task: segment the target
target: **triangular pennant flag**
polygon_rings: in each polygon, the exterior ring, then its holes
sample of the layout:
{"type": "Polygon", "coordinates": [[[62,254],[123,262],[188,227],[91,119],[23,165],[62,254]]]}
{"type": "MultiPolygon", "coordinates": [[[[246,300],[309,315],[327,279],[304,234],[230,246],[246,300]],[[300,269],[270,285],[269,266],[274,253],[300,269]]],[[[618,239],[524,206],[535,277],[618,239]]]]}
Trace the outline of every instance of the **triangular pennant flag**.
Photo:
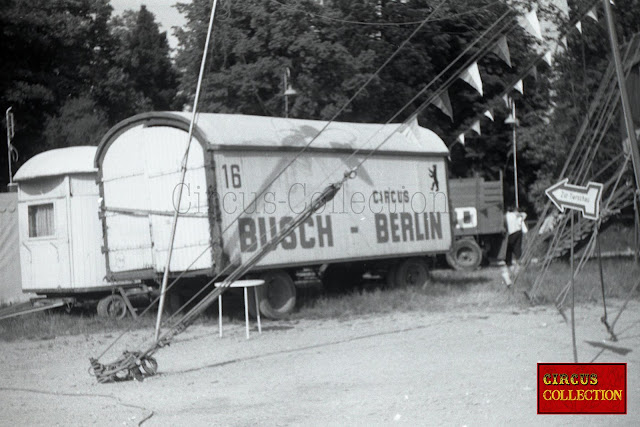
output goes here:
{"type": "Polygon", "coordinates": [[[561,43],[563,44],[566,49],[568,49],[567,37],[565,36],[564,35],[561,39],[561,43]]]}
{"type": "Polygon", "coordinates": [[[477,62],[474,62],[471,66],[461,73],[460,78],[466,82],[479,92],[483,96],[483,92],[482,83],[478,67],[477,62]]]}
{"type": "Polygon", "coordinates": [[[538,39],[542,41],[542,35],[539,21],[538,20],[537,15],[535,10],[531,10],[530,12],[526,13],[521,21],[521,26],[529,33],[538,39]]]}
{"type": "Polygon", "coordinates": [[[595,7],[593,8],[587,12],[586,16],[591,18],[595,21],[597,22],[598,20],[597,13],[595,7]]]}
{"type": "Polygon", "coordinates": [[[512,87],[516,90],[522,94],[523,94],[523,84],[522,80],[518,80],[514,86],[512,87]]]}
{"type": "Polygon", "coordinates": [[[401,125],[399,130],[401,134],[402,134],[407,138],[411,139],[415,139],[415,137],[416,133],[414,133],[417,128],[418,128],[418,124],[417,117],[413,117],[411,120],[401,125]]]}
{"type": "Polygon", "coordinates": [[[458,141],[463,145],[465,145],[465,138],[464,133],[462,133],[458,135],[457,140],[458,141]]]}
{"type": "Polygon", "coordinates": [[[552,64],[552,54],[549,50],[548,52],[545,52],[543,56],[543,59],[551,68],[552,64]]]}
{"type": "Polygon", "coordinates": [[[494,119],[493,114],[491,110],[486,110],[483,114],[492,121],[494,121],[494,119]]]}
{"type": "Polygon", "coordinates": [[[477,120],[471,125],[471,129],[477,133],[479,135],[481,135],[480,121],[478,120],[477,120]]]}
{"type": "Polygon", "coordinates": [[[512,114],[510,113],[509,115],[504,121],[505,124],[511,124],[515,123],[514,119],[512,114]]]}
{"type": "Polygon", "coordinates": [[[610,4],[615,6],[615,4],[613,0],[609,0],[610,4]]]}
{"type": "Polygon", "coordinates": [[[502,98],[504,102],[506,107],[509,108],[510,108],[510,99],[508,95],[509,94],[504,94],[502,98]]]}
{"type": "Polygon", "coordinates": [[[538,78],[537,69],[535,65],[530,69],[529,73],[534,79],[535,80],[537,81],[538,78]]]}
{"type": "Polygon", "coordinates": [[[432,103],[432,104],[438,108],[453,121],[453,118],[451,102],[447,91],[446,90],[436,98],[432,103]]]}
{"type": "Polygon", "coordinates": [[[506,36],[502,35],[493,48],[493,52],[501,59],[510,67],[512,67],[508,45],[506,36]]]}
{"type": "Polygon", "coordinates": [[[577,21],[579,22],[576,22],[575,26],[582,35],[582,28],[581,21],[577,21]]]}

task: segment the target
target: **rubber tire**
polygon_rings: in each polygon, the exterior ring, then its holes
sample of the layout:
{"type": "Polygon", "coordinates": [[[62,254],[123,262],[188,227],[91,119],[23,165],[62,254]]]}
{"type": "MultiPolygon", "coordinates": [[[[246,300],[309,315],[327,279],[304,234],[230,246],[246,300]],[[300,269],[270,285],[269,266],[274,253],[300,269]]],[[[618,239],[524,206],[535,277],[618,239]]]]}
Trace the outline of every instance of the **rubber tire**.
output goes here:
{"type": "Polygon", "coordinates": [[[98,316],[105,318],[119,319],[123,319],[127,316],[128,309],[124,300],[122,296],[113,294],[106,297],[102,299],[98,302],[97,308],[97,312],[98,316]]]}
{"type": "Polygon", "coordinates": [[[248,297],[249,309],[250,314],[255,318],[256,316],[255,297],[254,292],[258,292],[261,316],[271,319],[282,319],[286,318],[292,313],[295,308],[296,302],[296,288],[293,280],[289,274],[282,270],[272,270],[264,273],[260,275],[259,279],[264,280],[265,284],[261,286],[253,288],[253,292],[250,290],[248,297]]]}
{"type": "Polygon", "coordinates": [[[395,277],[395,286],[400,287],[419,286],[423,287],[429,283],[431,277],[426,260],[422,258],[415,257],[413,258],[408,258],[401,262],[397,269],[395,277]]]}
{"type": "Polygon", "coordinates": [[[483,257],[482,250],[475,240],[471,239],[463,239],[455,241],[450,252],[446,254],[447,263],[454,269],[460,271],[472,271],[476,269],[481,265],[483,257]]]}

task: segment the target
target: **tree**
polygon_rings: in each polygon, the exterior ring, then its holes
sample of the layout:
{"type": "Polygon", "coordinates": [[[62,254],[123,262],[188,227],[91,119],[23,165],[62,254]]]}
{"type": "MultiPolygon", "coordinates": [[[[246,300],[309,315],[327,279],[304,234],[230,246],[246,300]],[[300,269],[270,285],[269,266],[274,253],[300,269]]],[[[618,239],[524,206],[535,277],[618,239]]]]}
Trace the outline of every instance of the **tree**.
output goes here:
{"type": "MultiPolygon", "coordinates": [[[[477,55],[485,90],[484,99],[460,79],[448,84],[454,111],[453,122],[434,107],[427,107],[419,116],[420,123],[433,130],[449,143],[487,108],[495,106],[495,97],[522,71],[522,66],[536,54],[533,41],[511,18],[510,25],[501,31],[508,34],[514,68],[510,68],[489,51],[485,41],[464,52],[478,37],[509,9],[506,4],[487,0],[452,0],[440,3],[424,0],[339,0],[319,2],[306,0],[269,2],[249,0],[241,2],[227,2],[218,10],[200,107],[201,111],[283,116],[282,74],[287,66],[291,69],[292,83],[298,93],[292,101],[289,112],[292,117],[330,119],[353,97],[353,101],[338,116],[336,120],[362,122],[400,122],[411,114],[452,76],[461,71],[463,61],[477,55]],[[433,83],[423,96],[409,104],[410,100],[429,83],[433,83]],[[409,40],[416,27],[434,11],[432,18],[409,40]],[[379,73],[374,74],[400,46],[404,46],[379,73]],[[459,55],[463,60],[435,80],[459,55]],[[371,78],[371,82],[360,92],[362,84],[371,78]]],[[[454,176],[467,176],[479,173],[494,179],[507,170],[512,129],[501,120],[486,125],[490,130],[464,147],[457,146],[452,154],[452,169],[454,176]]],[[[180,44],[177,61],[182,73],[181,90],[193,95],[206,33],[211,2],[203,0],[177,6],[187,19],[187,27],[177,33],[180,44]]],[[[526,126],[540,123],[541,118],[527,113],[535,109],[548,108],[549,98],[544,86],[533,98],[518,100],[527,118],[522,123],[526,126]]],[[[490,34],[498,33],[499,25],[490,34]]],[[[526,83],[533,87],[531,77],[526,83]]]]}
{"type": "Polygon", "coordinates": [[[62,107],[58,116],[51,117],[47,120],[43,134],[47,144],[47,149],[83,145],[98,145],[102,136],[105,134],[109,127],[106,113],[99,108],[91,97],[84,95],[79,96],[81,97],[69,99],[62,107]]]}
{"type": "MultiPolygon", "coordinates": [[[[107,0],[0,0],[0,50],[3,56],[0,62],[0,94],[3,110],[12,105],[16,124],[14,144],[20,152],[21,161],[27,159],[44,148],[43,130],[46,117],[55,115],[59,109],[67,100],[90,90],[96,80],[94,71],[101,61],[102,52],[109,47],[108,21],[112,10],[107,0]]],[[[6,182],[6,173],[0,179],[6,182]]]]}
{"type": "MultiPolygon", "coordinates": [[[[559,50],[554,59],[554,66],[550,89],[552,107],[547,110],[548,120],[543,127],[527,129],[520,138],[530,148],[522,154],[535,173],[535,179],[529,183],[529,192],[536,201],[539,210],[545,203],[544,190],[557,180],[573,143],[592,103],[604,102],[595,96],[602,81],[604,72],[612,62],[611,51],[608,32],[602,9],[598,3],[596,10],[600,19],[597,23],[591,19],[582,19],[582,34],[568,25],[570,18],[577,19],[593,6],[592,2],[584,0],[569,1],[570,15],[559,21],[561,28],[572,30],[567,33],[568,48],[559,50]]],[[[616,30],[621,46],[640,30],[640,23],[637,18],[640,13],[640,3],[629,0],[618,0],[612,10],[616,23],[616,30]]],[[[603,165],[622,151],[621,141],[626,137],[626,133],[622,133],[617,118],[605,133],[594,161],[594,165],[603,165]]],[[[636,97],[640,94],[630,94],[636,97]]]]}
{"type": "Polygon", "coordinates": [[[143,4],[138,12],[126,11],[122,17],[115,18],[112,23],[112,32],[119,42],[114,57],[115,62],[130,81],[131,85],[130,90],[136,92],[138,101],[135,108],[136,112],[151,110],[167,110],[181,107],[174,104],[177,91],[177,73],[170,59],[170,50],[165,32],[160,31],[153,15],[143,4]]]}
{"type": "MultiPolygon", "coordinates": [[[[157,109],[181,108],[180,102],[176,102],[177,74],[172,64],[165,33],[160,32],[152,14],[142,7],[139,12],[127,12],[124,17],[111,20],[112,9],[107,0],[0,0],[0,50],[3,56],[0,62],[0,95],[4,108],[13,107],[16,125],[14,144],[20,152],[21,162],[48,148],[82,144],[96,144],[107,129],[118,121],[137,113],[157,109]]],[[[0,150],[0,160],[6,165],[5,150],[0,150]]],[[[0,182],[6,181],[6,174],[2,174],[0,182]]]]}

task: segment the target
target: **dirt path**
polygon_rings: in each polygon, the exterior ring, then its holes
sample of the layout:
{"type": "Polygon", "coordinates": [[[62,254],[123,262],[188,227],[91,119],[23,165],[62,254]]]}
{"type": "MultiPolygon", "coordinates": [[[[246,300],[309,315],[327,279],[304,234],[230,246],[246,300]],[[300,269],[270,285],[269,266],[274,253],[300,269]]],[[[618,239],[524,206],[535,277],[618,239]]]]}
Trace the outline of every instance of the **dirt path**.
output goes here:
{"type": "MultiPolygon", "coordinates": [[[[631,351],[624,355],[588,344],[602,342],[607,336],[599,320],[600,308],[593,305],[576,309],[578,352],[580,362],[628,362],[628,416],[536,416],[536,362],[573,362],[570,329],[554,309],[547,308],[513,311],[478,311],[471,313],[440,313],[418,312],[327,321],[265,322],[262,336],[254,332],[247,342],[242,324],[225,325],[225,337],[219,339],[216,325],[193,327],[173,345],[157,353],[161,374],[141,382],[98,385],[87,372],[89,356],[96,356],[114,337],[105,335],[62,337],[46,341],[29,341],[0,344],[0,425],[136,425],[150,415],[143,425],[208,425],[369,424],[446,425],[549,424],[640,425],[640,304],[632,302],[616,326],[620,341],[608,344],[631,351]]],[[[143,337],[140,332],[130,340],[139,343],[143,337]]],[[[613,301],[611,311],[615,313],[620,303],[613,301]]]]}

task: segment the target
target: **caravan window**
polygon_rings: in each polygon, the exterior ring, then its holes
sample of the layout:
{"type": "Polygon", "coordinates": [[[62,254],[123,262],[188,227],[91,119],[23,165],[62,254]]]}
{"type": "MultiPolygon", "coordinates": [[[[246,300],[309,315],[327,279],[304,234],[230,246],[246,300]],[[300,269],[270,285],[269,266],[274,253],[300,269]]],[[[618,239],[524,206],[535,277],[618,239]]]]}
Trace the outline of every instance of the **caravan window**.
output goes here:
{"type": "Polygon", "coordinates": [[[28,206],[29,232],[29,237],[38,237],[53,236],[55,232],[54,220],[53,203],[47,203],[49,204],[34,205],[28,206]]]}

